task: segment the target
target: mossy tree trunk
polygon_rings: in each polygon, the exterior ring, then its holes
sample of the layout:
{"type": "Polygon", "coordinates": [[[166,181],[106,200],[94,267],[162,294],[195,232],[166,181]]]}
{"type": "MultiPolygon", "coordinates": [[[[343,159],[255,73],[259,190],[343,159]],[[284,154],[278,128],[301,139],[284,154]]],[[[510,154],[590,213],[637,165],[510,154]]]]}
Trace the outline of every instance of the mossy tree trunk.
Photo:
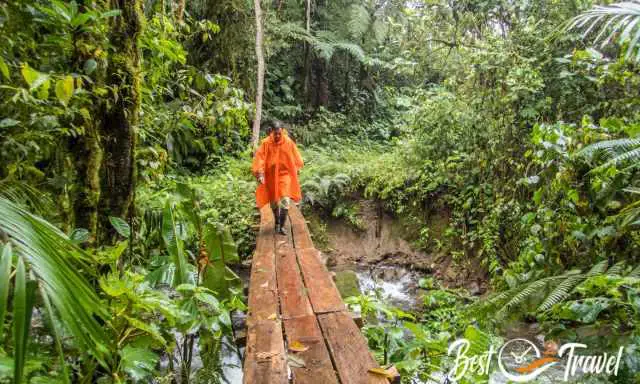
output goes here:
{"type": "MultiPolygon", "coordinates": [[[[100,113],[101,102],[98,96],[93,96],[86,106],[87,114],[82,114],[75,123],[84,128],[84,134],[72,139],[69,144],[75,166],[76,188],[73,200],[74,227],[87,229],[90,234],[90,245],[96,240],[98,224],[98,209],[101,191],[100,174],[103,154],[100,139],[99,126],[100,122],[95,119],[100,113]]],[[[96,56],[98,36],[93,35],[85,30],[79,29],[75,31],[73,41],[74,49],[72,65],[76,72],[82,73],[85,65],[89,60],[99,60],[96,56]]],[[[93,82],[85,84],[88,90],[92,89],[96,84],[104,84],[105,68],[101,67],[94,71],[91,75],[93,82]]],[[[92,6],[91,0],[82,0],[78,2],[81,12],[92,6]]]]}
{"type": "Polygon", "coordinates": [[[104,151],[102,166],[102,193],[100,203],[100,210],[102,222],[100,237],[104,240],[112,239],[115,234],[109,223],[109,215],[123,218],[128,216],[134,194],[136,173],[135,160],[135,146],[141,106],[140,83],[141,62],[138,43],[143,26],[142,0],[112,0],[112,8],[121,10],[121,14],[115,19],[110,36],[110,41],[114,51],[110,56],[107,83],[112,88],[113,97],[105,103],[101,133],[104,151]]]}

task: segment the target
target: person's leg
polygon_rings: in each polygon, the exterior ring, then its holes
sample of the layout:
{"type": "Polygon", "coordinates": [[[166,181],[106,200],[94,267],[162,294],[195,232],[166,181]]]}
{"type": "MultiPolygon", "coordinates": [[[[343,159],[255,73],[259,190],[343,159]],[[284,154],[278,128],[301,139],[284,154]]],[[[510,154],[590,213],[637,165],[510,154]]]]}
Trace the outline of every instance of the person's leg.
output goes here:
{"type": "Polygon", "coordinates": [[[273,213],[275,225],[275,231],[277,232],[279,229],[279,213],[278,206],[279,206],[278,202],[270,202],[270,206],[273,213]]]}
{"type": "Polygon", "coordinates": [[[290,202],[290,198],[285,196],[280,199],[278,203],[279,214],[279,218],[278,220],[279,226],[276,230],[279,234],[283,235],[287,234],[284,229],[288,213],[290,202]]]}

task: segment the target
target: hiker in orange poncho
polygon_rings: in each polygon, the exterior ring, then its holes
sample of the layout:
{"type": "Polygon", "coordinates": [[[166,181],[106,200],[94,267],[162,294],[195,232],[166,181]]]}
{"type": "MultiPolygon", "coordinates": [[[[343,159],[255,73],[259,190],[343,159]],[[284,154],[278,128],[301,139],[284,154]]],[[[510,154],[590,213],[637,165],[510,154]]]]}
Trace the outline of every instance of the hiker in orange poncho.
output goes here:
{"type": "Polygon", "coordinates": [[[272,129],[268,137],[264,139],[254,157],[252,169],[255,176],[260,183],[256,191],[256,201],[259,209],[269,202],[275,218],[275,229],[278,234],[285,235],[284,227],[291,199],[298,203],[301,199],[301,192],[298,180],[298,172],[303,166],[303,160],[294,141],[288,137],[287,131],[283,128],[283,124],[275,120],[271,125],[272,129]]]}

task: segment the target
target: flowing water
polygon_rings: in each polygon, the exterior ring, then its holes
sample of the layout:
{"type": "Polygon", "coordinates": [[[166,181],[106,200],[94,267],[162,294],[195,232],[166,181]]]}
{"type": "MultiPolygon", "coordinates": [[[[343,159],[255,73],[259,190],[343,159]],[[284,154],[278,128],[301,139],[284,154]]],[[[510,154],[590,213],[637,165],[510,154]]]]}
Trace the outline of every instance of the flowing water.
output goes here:
{"type": "MultiPolygon", "coordinates": [[[[421,277],[418,273],[396,266],[386,265],[369,268],[357,268],[355,271],[358,278],[360,288],[363,294],[378,294],[388,303],[404,310],[417,309],[419,305],[418,282],[421,277]]],[[[524,338],[533,341],[542,352],[543,348],[544,336],[537,327],[530,324],[516,323],[510,325],[500,332],[505,341],[514,338],[524,338]]],[[[564,382],[564,364],[559,364],[542,373],[535,381],[529,382],[541,384],[564,382]]],[[[439,384],[448,383],[455,384],[455,381],[448,379],[444,372],[432,372],[432,380],[422,381],[417,378],[413,378],[412,383],[417,384],[439,384]]],[[[506,384],[510,382],[499,370],[495,369],[489,378],[489,384],[506,384]]],[[[505,367],[515,367],[519,365],[512,355],[507,354],[503,361],[505,367]]],[[[492,366],[497,368],[497,363],[494,358],[492,366]]],[[[576,381],[581,379],[577,377],[576,381]]]]}

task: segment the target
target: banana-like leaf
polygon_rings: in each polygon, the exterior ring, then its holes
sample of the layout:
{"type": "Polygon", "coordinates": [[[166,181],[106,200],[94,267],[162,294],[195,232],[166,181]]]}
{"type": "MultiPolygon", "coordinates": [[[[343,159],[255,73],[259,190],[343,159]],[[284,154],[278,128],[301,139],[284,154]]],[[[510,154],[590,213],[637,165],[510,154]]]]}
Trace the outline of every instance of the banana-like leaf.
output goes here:
{"type": "Polygon", "coordinates": [[[165,244],[175,266],[175,271],[173,283],[176,286],[189,282],[189,279],[187,269],[187,259],[185,254],[183,241],[176,220],[174,208],[169,204],[167,204],[163,212],[162,235],[165,244]]]}
{"type": "Polygon", "coordinates": [[[4,340],[3,329],[4,320],[7,312],[8,298],[10,287],[10,277],[11,267],[12,249],[10,244],[6,244],[3,248],[0,248],[0,288],[0,341],[4,340]]]}
{"type": "Polygon", "coordinates": [[[14,383],[19,384],[23,382],[23,375],[25,366],[27,349],[29,337],[28,336],[35,296],[36,282],[32,280],[27,282],[25,265],[22,259],[19,257],[16,272],[14,297],[13,306],[13,324],[14,358],[14,383]]]}
{"type": "Polygon", "coordinates": [[[8,235],[15,247],[14,252],[28,264],[48,296],[62,323],[78,345],[98,359],[101,364],[107,366],[106,359],[109,354],[109,342],[99,318],[108,319],[110,314],[105,310],[96,293],[82,275],[92,269],[89,263],[91,257],[72,242],[67,236],[52,225],[40,218],[31,214],[5,198],[0,197],[0,229],[8,235]]]}
{"type": "Polygon", "coordinates": [[[225,264],[239,262],[239,257],[236,245],[228,228],[227,228],[220,224],[216,225],[207,222],[204,229],[204,239],[210,262],[211,261],[221,261],[225,264]]]}
{"type": "Polygon", "coordinates": [[[203,271],[202,280],[202,286],[216,292],[218,298],[228,298],[232,288],[239,290],[241,287],[241,281],[239,277],[221,261],[214,261],[206,265],[203,271]]]}

